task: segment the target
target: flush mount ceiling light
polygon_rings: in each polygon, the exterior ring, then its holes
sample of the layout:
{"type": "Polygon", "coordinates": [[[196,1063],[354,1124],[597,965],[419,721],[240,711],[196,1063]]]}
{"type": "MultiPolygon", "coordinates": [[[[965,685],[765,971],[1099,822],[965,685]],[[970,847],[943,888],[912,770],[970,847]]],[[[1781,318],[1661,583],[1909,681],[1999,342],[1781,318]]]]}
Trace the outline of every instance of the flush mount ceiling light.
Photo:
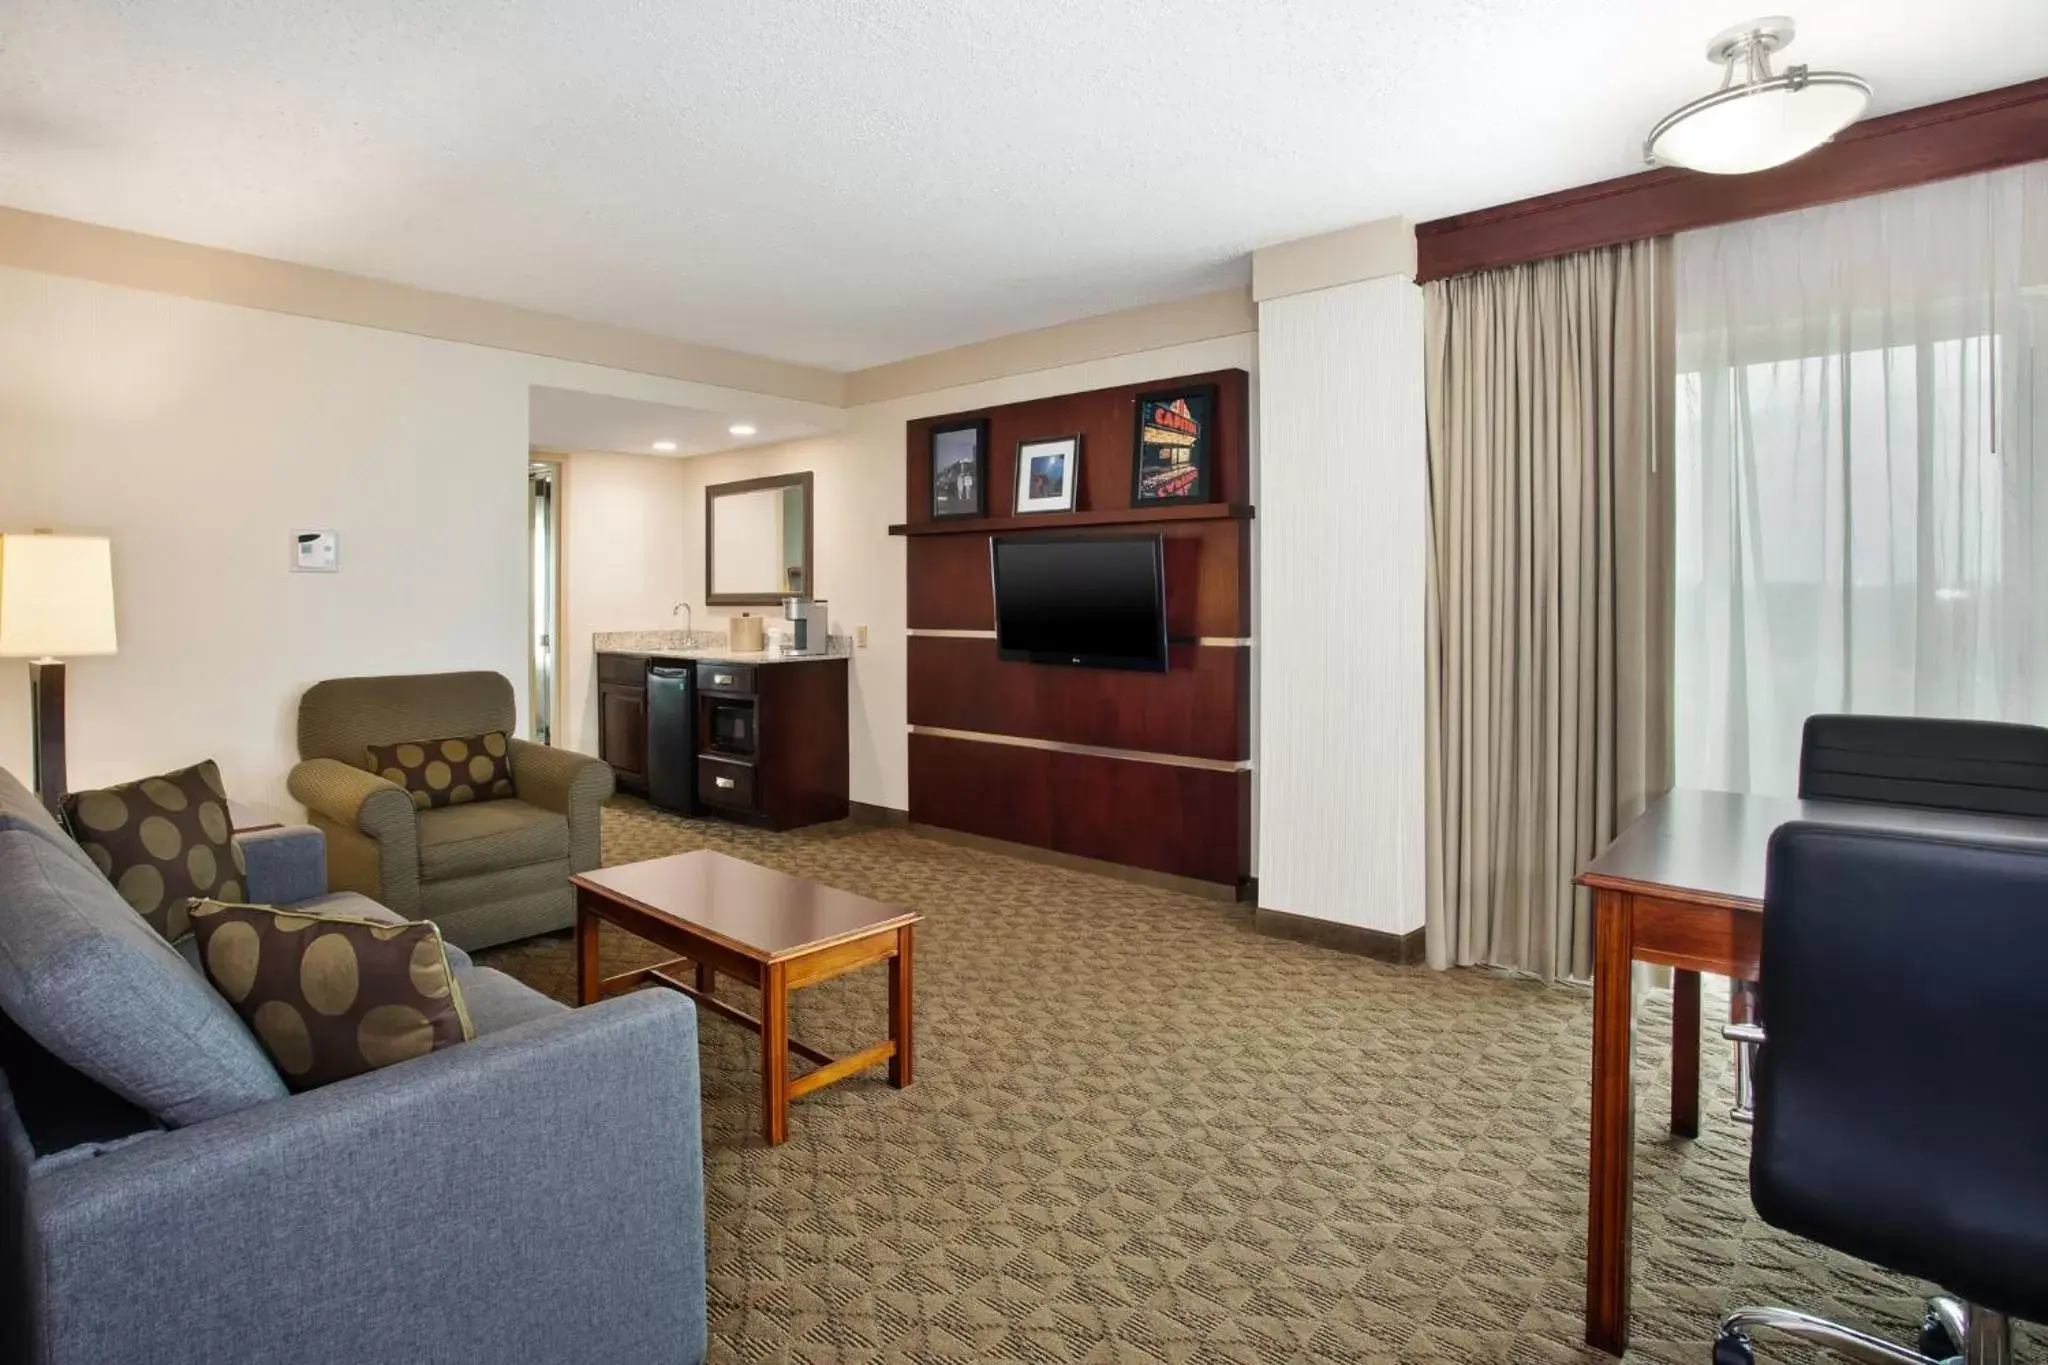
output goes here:
{"type": "Polygon", "coordinates": [[[1725,67],[1721,88],[1683,106],[1658,122],[1645,143],[1646,160],[1714,174],[1744,174],[1788,163],[1822,145],[1863,114],[1872,93],[1868,83],[1856,75],[1792,65],[1779,75],[1771,70],[1771,56],[1791,43],[1796,27],[1789,17],[1772,16],[1737,25],[1718,34],[1707,50],[1709,60],[1725,67]]]}
{"type": "Polygon", "coordinates": [[[728,429],[730,435],[737,437],[755,436],[757,429],[754,425],[745,423],[732,424],[728,429]]]}
{"type": "Polygon", "coordinates": [[[670,453],[677,450],[677,443],[672,440],[658,440],[652,443],[652,448],[655,452],[664,453],[670,453]]]}

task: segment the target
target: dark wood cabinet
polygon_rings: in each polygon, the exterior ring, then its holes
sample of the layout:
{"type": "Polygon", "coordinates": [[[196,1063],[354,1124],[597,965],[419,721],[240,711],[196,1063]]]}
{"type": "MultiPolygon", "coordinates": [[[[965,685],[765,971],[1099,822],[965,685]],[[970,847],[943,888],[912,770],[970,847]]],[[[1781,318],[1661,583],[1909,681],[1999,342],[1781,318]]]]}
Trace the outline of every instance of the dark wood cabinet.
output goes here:
{"type": "Polygon", "coordinates": [[[754,666],[716,661],[700,662],[697,669],[699,754],[697,799],[708,811],[778,830],[841,819],[849,814],[848,662],[838,657],[754,666]]]}
{"type": "Polygon", "coordinates": [[[640,794],[646,793],[646,761],[648,734],[647,696],[645,675],[648,659],[641,655],[605,654],[598,655],[599,756],[614,769],[618,788],[640,794]]]}
{"type": "MultiPolygon", "coordinates": [[[[600,756],[614,768],[619,789],[668,803],[666,809],[733,819],[778,830],[842,819],[849,815],[849,663],[843,656],[758,663],[697,659],[685,710],[653,723],[671,728],[658,735],[650,728],[649,664],[673,667],[684,662],[673,657],[600,652],[597,657],[600,756]],[[685,798],[661,798],[649,788],[649,753],[657,743],[661,760],[694,766],[694,806],[685,798]]],[[[678,768],[687,784],[690,767],[678,768]]]]}

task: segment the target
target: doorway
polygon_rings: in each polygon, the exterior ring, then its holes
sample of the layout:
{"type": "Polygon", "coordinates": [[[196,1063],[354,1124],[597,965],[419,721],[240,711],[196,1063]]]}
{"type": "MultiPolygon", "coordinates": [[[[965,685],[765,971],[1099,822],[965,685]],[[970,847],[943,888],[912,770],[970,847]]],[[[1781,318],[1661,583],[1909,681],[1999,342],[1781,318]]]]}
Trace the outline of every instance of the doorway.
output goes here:
{"type": "Polygon", "coordinates": [[[559,683],[558,646],[560,635],[560,502],[562,465],[557,461],[534,458],[529,463],[530,591],[532,609],[530,625],[531,666],[529,708],[532,738],[540,744],[553,744],[557,723],[559,683]]]}

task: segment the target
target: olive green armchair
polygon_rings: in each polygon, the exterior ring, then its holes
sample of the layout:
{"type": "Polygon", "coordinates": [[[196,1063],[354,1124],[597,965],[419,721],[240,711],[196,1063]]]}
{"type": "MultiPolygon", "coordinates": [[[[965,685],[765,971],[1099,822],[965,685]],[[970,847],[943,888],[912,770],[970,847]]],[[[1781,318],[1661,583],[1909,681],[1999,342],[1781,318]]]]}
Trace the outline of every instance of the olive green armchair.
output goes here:
{"type": "Polygon", "coordinates": [[[567,878],[601,863],[601,805],[614,789],[613,770],[598,759],[517,739],[509,742],[515,797],[419,810],[405,789],[368,769],[367,746],[515,730],[516,708],[512,684],[492,671],[337,679],[317,683],[301,697],[297,728],[300,762],[291,772],[287,788],[326,836],[329,889],[360,892],[410,919],[433,919],[449,941],[469,950],[566,927],[574,922],[574,893],[567,878]]]}

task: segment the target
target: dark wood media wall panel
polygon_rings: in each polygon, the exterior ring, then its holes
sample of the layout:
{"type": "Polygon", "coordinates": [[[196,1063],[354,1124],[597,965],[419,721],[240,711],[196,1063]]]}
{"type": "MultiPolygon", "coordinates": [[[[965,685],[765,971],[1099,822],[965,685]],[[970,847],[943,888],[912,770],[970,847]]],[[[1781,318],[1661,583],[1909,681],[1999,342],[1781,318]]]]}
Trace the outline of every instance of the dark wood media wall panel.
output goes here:
{"type": "Polygon", "coordinates": [[[908,715],[914,725],[1233,762],[1249,758],[1249,653],[1248,649],[1172,645],[1166,674],[1019,664],[1001,660],[993,639],[913,636],[908,649],[908,715]]]}
{"type": "Polygon", "coordinates": [[[1248,876],[1250,772],[1186,767],[913,733],[908,742],[913,821],[1214,883],[1234,884],[1248,876]]]}
{"type": "MultiPolygon", "coordinates": [[[[1158,533],[1164,540],[1169,637],[1175,640],[1248,637],[1250,630],[1249,595],[1249,523],[1238,519],[1103,527],[1060,526],[1061,534],[1073,536],[1110,536],[1158,533]]],[[[912,630],[993,630],[994,608],[989,563],[989,533],[917,536],[907,543],[907,623],[912,630]]]]}
{"type": "Polygon", "coordinates": [[[907,537],[908,702],[911,816],[913,821],[1214,883],[1242,885],[1250,875],[1250,759],[1250,559],[1249,376],[1227,369],[911,421],[906,428],[907,523],[891,530],[907,537]],[[1164,674],[1005,662],[998,654],[989,561],[992,535],[1084,537],[1159,535],[1163,541],[1170,659],[1164,674]],[[1130,505],[1138,396],[1200,385],[1215,386],[1207,501],[1192,504],[1130,505]],[[931,516],[930,431],[969,419],[987,422],[986,517],[934,520],[931,516]],[[1076,433],[1082,437],[1075,511],[1012,515],[1018,443],[1076,433]]]}

